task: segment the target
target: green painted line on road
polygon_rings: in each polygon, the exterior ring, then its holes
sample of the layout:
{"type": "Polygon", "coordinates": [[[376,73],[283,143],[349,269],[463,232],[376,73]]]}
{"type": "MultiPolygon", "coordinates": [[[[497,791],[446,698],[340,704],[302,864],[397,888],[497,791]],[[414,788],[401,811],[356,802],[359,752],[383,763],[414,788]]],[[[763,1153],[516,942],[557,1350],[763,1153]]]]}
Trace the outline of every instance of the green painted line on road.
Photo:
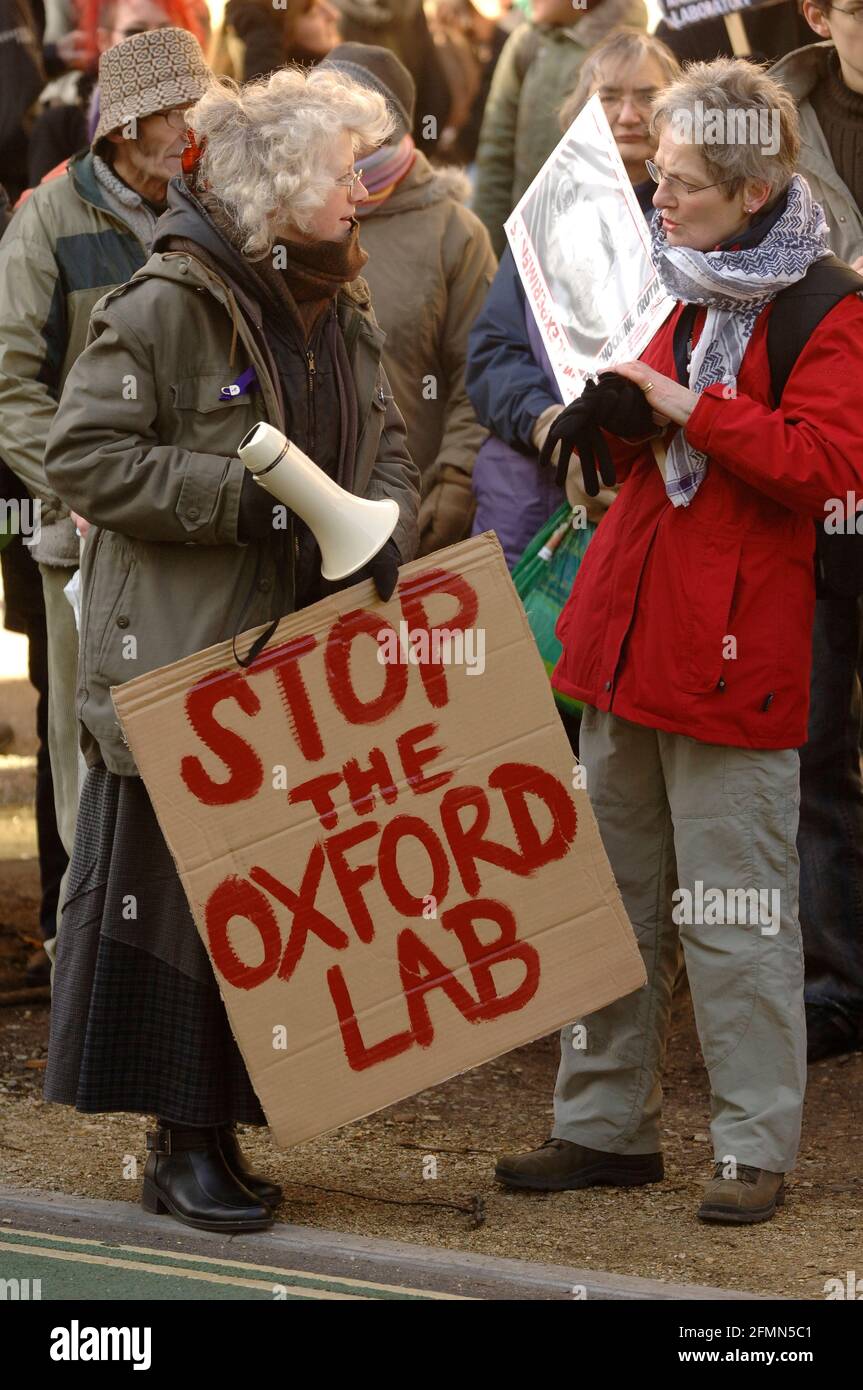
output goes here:
{"type": "MultiPolygon", "coordinates": [[[[215,1284],[202,1278],[198,1281],[175,1276],[167,1269],[155,1273],[147,1269],[123,1270],[105,1266],[97,1261],[85,1264],[19,1250],[12,1258],[0,1247],[2,1276],[7,1282],[5,1295],[7,1308],[15,1296],[11,1292],[8,1281],[17,1279],[16,1293],[20,1301],[37,1301],[34,1281],[39,1280],[39,1297],[43,1302],[56,1301],[94,1302],[107,1301],[129,1302],[146,1301],[274,1301],[272,1290],[243,1287],[231,1282],[215,1284]]],[[[306,1301],[315,1299],[315,1293],[285,1294],[283,1301],[306,1301]]]]}
{"type": "MultiPolygon", "coordinates": [[[[135,1246],[0,1227],[0,1278],[43,1277],[18,1272],[19,1261],[29,1268],[31,1264],[50,1270],[50,1284],[57,1286],[57,1269],[64,1263],[70,1267],[70,1279],[80,1282],[87,1269],[118,1280],[125,1287],[131,1278],[162,1281],[165,1286],[180,1288],[180,1297],[297,1299],[388,1300],[408,1301],[447,1300],[463,1301],[457,1296],[293,1270],[135,1246]],[[190,1295],[190,1285],[205,1286],[211,1292],[190,1295]],[[14,1270],[5,1271],[11,1255],[16,1255],[14,1270]],[[233,1287],[234,1293],[214,1292],[233,1287]]],[[[135,1297],[176,1297],[176,1291],[150,1295],[134,1293],[135,1297]]],[[[96,1294],[97,1297],[128,1298],[131,1294],[96,1294]]],[[[66,1293],[51,1296],[68,1297],[66,1293]]]]}

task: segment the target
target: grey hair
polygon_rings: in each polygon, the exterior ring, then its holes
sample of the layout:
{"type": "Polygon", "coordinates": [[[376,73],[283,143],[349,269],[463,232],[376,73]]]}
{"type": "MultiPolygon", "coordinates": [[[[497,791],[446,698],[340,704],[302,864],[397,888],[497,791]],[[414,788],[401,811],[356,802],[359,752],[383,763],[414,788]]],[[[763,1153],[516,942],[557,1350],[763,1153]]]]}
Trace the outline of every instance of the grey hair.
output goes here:
{"type": "Polygon", "coordinates": [[[680,75],[681,67],[674,53],[662,40],[650,34],[624,26],[618,26],[589,51],[580,69],[577,84],[560,108],[559,121],[562,130],[566,131],[586,103],[603,70],[612,63],[633,67],[646,58],[654,58],[662,71],[664,84],[670,83],[680,75]]]}
{"type": "Polygon", "coordinates": [[[346,131],[351,135],[353,151],[376,148],[388,139],[396,125],[382,96],[336,70],[317,67],[307,73],[297,66],[278,69],[268,78],[240,86],[226,78],[215,84],[187,113],[187,122],[203,152],[199,167],[202,180],[225,205],[234,220],[244,253],[252,258],[267,255],[276,236],[276,225],[288,220],[306,233],[313,213],[322,206],[333,187],[333,178],[323,165],[334,140],[346,131]]]}
{"type": "Polygon", "coordinates": [[[740,190],[747,179],[768,183],[771,203],[785,190],[795,173],[800,151],[799,120],[795,103],[787,89],[767,74],[766,67],[741,59],[720,58],[709,62],[693,63],[686,68],[682,77],[658,96],[652,110],[651,131],[656,137],[668,123],[680,134],[681,142],[698,144],[712,182],[724,181],[729,200],[740,190]],[[702,133],[725,131],[724,140],[692,139],[701,121],[702,133]],[[771,151],[766,138],[777,147],[771,151]]]}

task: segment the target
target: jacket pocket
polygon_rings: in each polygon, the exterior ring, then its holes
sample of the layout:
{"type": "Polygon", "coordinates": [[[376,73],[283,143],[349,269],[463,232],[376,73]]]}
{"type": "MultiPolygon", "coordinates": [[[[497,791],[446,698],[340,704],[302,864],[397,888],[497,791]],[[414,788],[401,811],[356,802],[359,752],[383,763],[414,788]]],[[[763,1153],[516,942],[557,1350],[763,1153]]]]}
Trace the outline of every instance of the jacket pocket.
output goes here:
{"type": "Polygon", "coordinates": [[[382,386],[377,386],[371,400],[371,409],[369,413],[369,421],[367,428],[377,428],[379,432],[383,430],[388,401],[393,397],[387,398],[383,393],[382,386]]]}
{"type": "Polygon", "coordinates": [[[708,693],[716,689],[726,669],[725,639],[735,635],[728,630],[742,546],[742,532],[736,528],[704,526],[691,529],[682,548],[676,603],[682,609],[679,629],[681,636],[679,679],[681,689],[688,693],[708,693]]]}
{"type": "Polygon", "coordinates": [[[86,607],[86,627],[82,644],[83,663],[81,673],[84,704],[91,693],[99,701],[101,691],[106,695],[105,707],[93,710],[87,724],[114,727],[115,715],[107,691],[110,684],[120,684],[137,673],[137,661],[126,657],[125,639],[134,638],[133,652],[142,636],[139,630],[139,616],[135,613],[132,600],[136,559],[132,543],[112,532],[99,532],[99,551],[94,555],[86,607]]]}
{"type": "Polygon", "coordinates": [[[172,386],[173,405],[178,410],[191,410],[205,414],[250,404],[253,398],[248,389],[236,395],[225,397],[220,396],[221,390],[232,385],[232,373],[228,370],[221,372],[199,374],[178,380],[172,386]]]}

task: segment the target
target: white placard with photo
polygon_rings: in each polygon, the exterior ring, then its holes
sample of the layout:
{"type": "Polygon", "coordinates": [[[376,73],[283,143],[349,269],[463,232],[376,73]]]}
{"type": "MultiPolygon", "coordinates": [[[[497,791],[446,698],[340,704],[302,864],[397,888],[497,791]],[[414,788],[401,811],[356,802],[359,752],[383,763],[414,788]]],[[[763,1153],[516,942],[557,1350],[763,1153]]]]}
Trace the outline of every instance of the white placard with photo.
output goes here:
{"type": "Polygon", "coordinates": [[[588,377],[640,355],[674,304],[662,287],[650,257],[650,233],[610,129],[599,96],[593,96],[579,114],[504,224],[516,264],[565,403],[579,396],[588,377]]]}

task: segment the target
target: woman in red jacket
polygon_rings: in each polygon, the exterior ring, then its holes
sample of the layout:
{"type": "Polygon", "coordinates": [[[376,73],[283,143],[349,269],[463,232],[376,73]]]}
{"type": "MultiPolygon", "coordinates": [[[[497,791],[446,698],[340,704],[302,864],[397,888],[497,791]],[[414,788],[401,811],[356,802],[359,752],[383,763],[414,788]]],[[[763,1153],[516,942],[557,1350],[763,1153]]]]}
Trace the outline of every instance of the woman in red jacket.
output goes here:
{"type": "MultiPolygon", "coordinates": [[[[710,1085],[715,1168],[698,1215],[706,1220],[745,1223],[769,1219],[784,1196],[783,1177],[796,1163],[806,1072],[802,955],[798,911],[799,746],[806,740],[814,590],[813,519],[823,519],[829,501],[863,489],[863,304],[854,292],[837,301],[809,336],[776,409],[767,352],[767,329],[775,298],[828,255],[825,216],[794,169],[800,142],[792,98],[756,66],[725,59],[694,66],[656,101],[652,122],[660,138],[655,164],[654,260],[665,287],[678,303],[638,362],[618,367],[612,389],[635,396],[648,428],[619,432],[640,439],[658,427],[659,438],[632,445],[612,436],[615,419],[599,415],[621,490],[590,546],[557,630],[565,648],[554,677],[558,689],[585,702],[580,745],[591,803],[645,961],[648,985],[563,1032],[553,1137],[534,1153],[501,1158],[497,1176],[511,1186],[550,1189],[649,1183],[664,1176],[660,1143],[661,1072],[681,947],[710,1085]]],[[[554,428],[566,441],[566,411],[554,428]]],[[[586,399],[567,408],[575,420],[586,399]]]]}

